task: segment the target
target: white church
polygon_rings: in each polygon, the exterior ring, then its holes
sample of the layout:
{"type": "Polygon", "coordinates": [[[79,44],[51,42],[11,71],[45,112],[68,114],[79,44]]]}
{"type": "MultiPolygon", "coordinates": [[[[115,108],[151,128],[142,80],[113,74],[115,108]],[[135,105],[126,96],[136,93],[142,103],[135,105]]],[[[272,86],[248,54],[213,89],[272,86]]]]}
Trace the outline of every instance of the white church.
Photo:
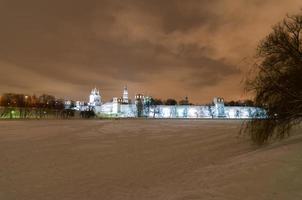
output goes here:
{"type": "Polygon", "coordinates": [[[99,90],[98,90],[95,88],[93,89],[92,90],[89,97],[89,101],[88,105],[93,107],[97,106],[101,106],[102,101],[101,100],[101,96],[99,90]]]}

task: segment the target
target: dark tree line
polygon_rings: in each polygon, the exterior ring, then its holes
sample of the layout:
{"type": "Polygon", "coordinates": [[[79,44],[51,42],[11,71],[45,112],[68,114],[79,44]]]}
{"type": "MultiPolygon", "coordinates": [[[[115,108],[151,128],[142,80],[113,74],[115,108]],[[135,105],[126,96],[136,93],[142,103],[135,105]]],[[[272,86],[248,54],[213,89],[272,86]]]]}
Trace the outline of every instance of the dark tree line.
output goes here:
{"type": "Polygon", "coordinates": [[[193,105],[193,104],[189,102],[188,97],[185,97],[185,98],[179,101],[176,100],[172,98],[169,98],[165,100],[163,100],[155,98],[151,98],[150,103],[150,105],[154,106],[159,105],[193,105]]]}
{"type": "Polygon", "coordinates": [[[227,106],[256,106],[254,102],[251,100],[248,99],[246,100],[232,101],[224,102],[224,105],[227,106]]]}
{"type": "Polygon", "coordinates": [[[23,107],[34,108],[32,107],[39,108],[60,109],[64,109],[64,100],[62,99],[56,99],[54,96],[50,95],[44,94],[38,97],[35,95],[13,94],[15,93],[6,93],[2,95],[1,94],[0,102],[0,106],[5,107],[23,107]]]}
{"type": "Polygon", "coordinates": [[[247,123],[244,130],[250,133],[252,140],[259,144],[263,144],[273,138],[281,139],[289,135],[290,129],[296,124],[301,122],[302,116],[302,83],[301,85],[302,75],[302,12],[298,15],[288,16],[281,22],[274,26],[272,32],[263,40],[260,43],[257,50],[257,54],[255,66],[253,67],[256,72],[254,76],[249,77],[246,84],[246,89],[254,94],[254,101],[256,105],[260,105],[266,109],[268,118],[265,120],[253,120],[247,123]]]}
{"type": "MultiPolygon", "coordinates": [[[[53,95],[43,94],[39,96],[33,95],[29,95],[10,93],[6,93],[0,96],[0,118],[50,118],[48,117],[55,118],[70,118],[75,117],[76,111],[72,108],[75,107],[75,102],[72,100],[69,106],[65,106],[65,100],[56,98],[53,95]]],[[[84,118],[90,118],[96,116],[92,110],[88,110],[86,111],[82,111],[78,113],[79,117],[84,118]]]]}

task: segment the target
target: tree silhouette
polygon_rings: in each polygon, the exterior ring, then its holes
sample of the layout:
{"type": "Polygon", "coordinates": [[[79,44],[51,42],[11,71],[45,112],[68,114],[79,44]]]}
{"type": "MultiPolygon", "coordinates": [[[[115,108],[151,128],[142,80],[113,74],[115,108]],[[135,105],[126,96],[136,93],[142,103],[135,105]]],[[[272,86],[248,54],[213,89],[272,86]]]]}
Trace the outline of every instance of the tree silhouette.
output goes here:
{"type": "Polygon", "coordinates": [[[151,98],[150,101],[150,106],[152,106],[163,105],[163,101],[161,99],[151,98]]]}
{"type": "Polygon", "coordinates": [[[186,95],[185,99],[180,100],[178,103],[180,105],[190,105],[189,101],[187,96],[186,95]]]}
{"type": "Polygon", "coordinates": [[[261,106],[266,109],[268,119],[263,120],[255,119],[246,123],[243,130],[249,132],[253,141],[259,144],[263,144],[273,138],[281,139],[289,135],[289,131],[293,125],[301,122],[302,112],[302,83],[301,85],[302,70],[302,12],[301,14],[288,16],[281,22],[274,26],[272,31],[265,39],[261,41],[258,47],[257,52],[255,67],[256,72],[254,76],[250,76],[246,83],[246,90],[255,94],[254,101],[256,105],[261,106]]]}
{"type": "Polygon", "coordinates": [[[174,99],[169,98],[169,100],[168,98],[165,102],[165,105],[177,105],[177,101],[174,99]]]}

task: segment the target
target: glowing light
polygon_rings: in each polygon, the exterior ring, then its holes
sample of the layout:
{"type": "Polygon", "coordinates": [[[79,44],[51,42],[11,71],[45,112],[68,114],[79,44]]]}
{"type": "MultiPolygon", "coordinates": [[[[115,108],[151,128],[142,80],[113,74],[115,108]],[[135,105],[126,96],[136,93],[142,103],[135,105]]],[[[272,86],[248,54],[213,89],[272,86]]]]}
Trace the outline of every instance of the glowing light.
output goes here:
{"type": "Polygon", "coordinates": [[[126,86],[123,92],[123,98],[113,98],[113,101],[102,104],[100,104],[100,98],[99,91],[95,89],[93,90],[90,96],[90,104],[93,108],[97,116],[118,117],[137,117],[142,108],[138,109],[138,100],[142,100],[143,104],[142,112],[144,117],[153,118],[215,118],[238,119],[261,118],[266,118],[266,113],[263,109],[255,107],[251,107],[243,106],[245,107],[235,106],[224,106],[224,99],[219,97],[215,97],[213,101],[215,105],[211,106],[203,106],[181,105],[162,105],[152,106],[146,103],[150,97],[146,97],[142,94],[135,95],[136,100],[134,104],[129,104],[128,97],[128,91],[126,86]]]}

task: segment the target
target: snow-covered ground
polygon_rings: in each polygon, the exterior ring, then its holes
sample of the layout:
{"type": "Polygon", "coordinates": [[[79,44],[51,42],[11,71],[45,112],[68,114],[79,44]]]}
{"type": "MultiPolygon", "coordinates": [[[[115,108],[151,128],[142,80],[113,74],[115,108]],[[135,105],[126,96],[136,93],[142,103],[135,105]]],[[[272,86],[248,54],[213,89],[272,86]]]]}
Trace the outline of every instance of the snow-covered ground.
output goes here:
{"type": "MultiPolygon", "coordinates": [[[[226,199],[238,200],[247,199],[286,199],[295,200],[302,199],[302,136],[294,133],[290,139],[263,148],[257,149],[251,145],[247,139],[237,135],[241,121],[181,120],[73,120],[61,121],[0,121],[0,199],[7,200],[121,200],[169,200],[226,199]]],[[[297,133],[302,129],[295,129],[297,133]]]]}

